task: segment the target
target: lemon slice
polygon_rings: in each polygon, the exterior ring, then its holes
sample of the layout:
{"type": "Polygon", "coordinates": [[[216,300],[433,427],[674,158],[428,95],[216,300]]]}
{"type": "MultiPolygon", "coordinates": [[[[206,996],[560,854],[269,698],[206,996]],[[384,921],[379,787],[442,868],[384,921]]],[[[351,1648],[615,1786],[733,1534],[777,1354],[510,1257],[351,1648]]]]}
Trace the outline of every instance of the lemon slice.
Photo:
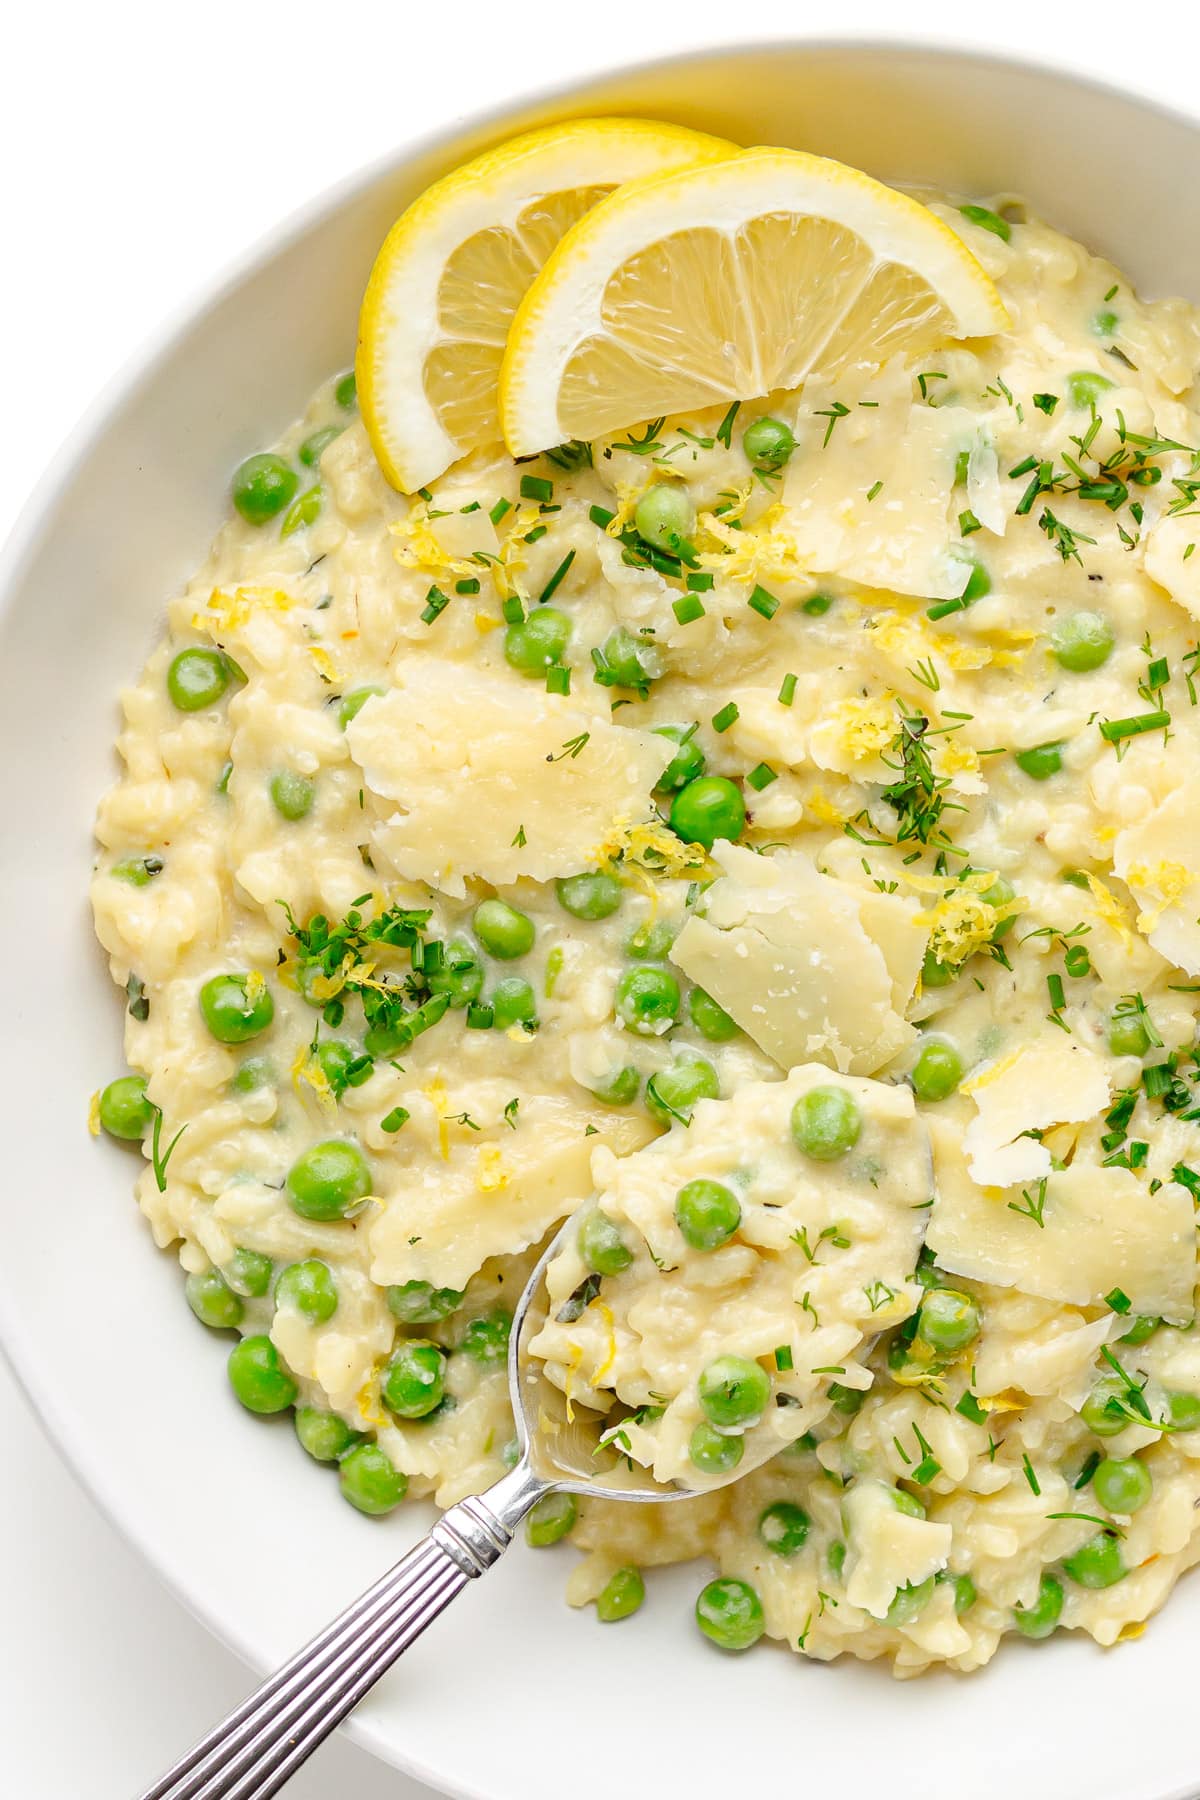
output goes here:
{"type": "Polygon", "coordinates": [[[575,121],[516,137],[451,172],[424,192],[393,225],[374,264],[360,313],[356,375],[362,414],[379,464],[392,485],[409,492],[430,481],[466,451],[500,438],[495,389],[508,328],[521,297],[565,231],[622,182],[737,153],[737,147],[717,138],[656,121],[614,118],[575,121]]]}
{"type": "Polygon", "coordinates": [[[528,290],[513,321],[500,377],[500,407],[506,445],[515,456],[534,453],[573,437],[594,438],[653,417],[798,386],[814,370],[830,376],[857,362],[878,363],[896,351],[1003,330],[1009,321],[994,285],[960,239],[924,206],[847,166],[799,152],[758,148],[727,160],[630,183],[597,205],[563,237],[528,290]]]}

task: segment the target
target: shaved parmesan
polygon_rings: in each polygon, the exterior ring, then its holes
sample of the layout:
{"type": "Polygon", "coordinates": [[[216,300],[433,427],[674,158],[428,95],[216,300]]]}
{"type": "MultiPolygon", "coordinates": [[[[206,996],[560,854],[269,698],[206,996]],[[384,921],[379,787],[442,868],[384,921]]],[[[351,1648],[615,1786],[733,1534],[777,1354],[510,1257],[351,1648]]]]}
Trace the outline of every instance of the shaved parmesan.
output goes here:
{"type": "Polygon", "coordinates": [[[1196,840],[1200,814],[1191,783],[1178,785],[1149,815],[1122,830],[1114,843],[1113,868],[1133,894],[1140,908],[1136,923],[1153,948],[1190,975],[1200,974],[1200,846],[1196,840]]]}
{"type": "Polygon", "coordinates": [[[1099,1056],[1055,1031],[1006,1056],[983,1066],[961,1090],[974,1099],[978,1114],[967,1127],[963,1143],[975,1181],[1001,1187],[1050,1174],[1050,1154],[1038,1140],[1023,1134],[1060,1124],[1082,1122],[1093,1118],[1108,1105],[1110,1089],[1107,1067],[1099,1056]]]}
{"type": "Polygon", "coordinates": [[[671,960],[721,1004],[756,1043],[786,1069],[813,1058],[854,1074],[870,1073],[892,1058],[915,1034],[902,1015],[915,986],[927,938],[918,907],[903,898],[854,887],[820,874],[808,856],[796,851],[767,856],[719,842],[712,855],[726,873],[708,891],[706,916],[690,918],[671,949],[671,960]]]}
{"type": "Polygon", "coordinates": [[[1147,574],[1165,590],[1175,602],[1195,619],[1200,620],[1200,558],[1194,550],[1197,534],[1194,515],[1190,512],[1178,515],[1164,514],[1149,528],[1144,541],[1144,564],[1147,574]]]}
{"type": "Polygon", "coordinates": [[[372,846],[397,873],[462,897],[469,875],[503,886],[523,876],[542,881],[571,874],[595,859],[596,849],[616,824],[648,815],[650,792],[674,750],[671,742],[651,732],[616,725],[563,697],[532,691],[527,683],[431,658],[413,658],[400,663],[391,692],[370,698],[346,729],[347,742],[372,794],[399,803],[399,809],[372,832],[372,846]]]}
{"type": "Polygon", "coordinates": [[[859,1479],[848,1491],[843,1502],[847,1531],[846,1597],[851,1604],[861,1607],[876,1618],[884,1618],[899,1587],[919,1584],[947,1565],[953,1538],[951,1526],[912,1516],[899,1510],[893,1490],[880,1481],[859,1479]]]}
{"type": "Polygon", "coordinates": [[[927,1243],[941,1267],[952,1273],[1075,1305],[1099,1305],[1115,1287],[1124,1291],[1136,1313],[1156,1314],[1178,1323],[1192,1318],[1196,1228],[1192,1198],[1178,1183],[1167,1181],[1155,1191],[1133,1171],[1118,1166],[1104,1167],[1081,1159],[1048,1175],[1040,1223],[1020,1208],[1028,1204],[1017,1192],[977,1185],[968,1172],[956,1128],[945,1121],[930,1120],[938,1191],[930,1215],[927,1243]]]}

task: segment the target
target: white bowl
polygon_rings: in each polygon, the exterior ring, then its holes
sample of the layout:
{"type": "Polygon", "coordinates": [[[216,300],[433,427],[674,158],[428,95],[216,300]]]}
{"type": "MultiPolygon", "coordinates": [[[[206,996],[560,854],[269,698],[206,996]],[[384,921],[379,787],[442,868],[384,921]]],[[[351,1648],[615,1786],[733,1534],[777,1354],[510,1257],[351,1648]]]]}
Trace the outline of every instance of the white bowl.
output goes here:
{"type": "MultiPolygon", "coordinates": [[[[416,1507],[381,1525],[355,1515],[297,1447],[290,1429],[247,1418],[228,1394],[223,1348],[190,1318],[173,1265],[156,1252],[130,1198],[130,1157],[86,1136],[87,1095],[121,1067],[118,1001],[91,935],[85,896],[93,808],[110,775],[118,687],[136,673],[172,587],[198,563],[224,508],[229,469],[299,411],[314,385],[351,361],[357,303],[374,250],[395,214],[432,177],[489,141],[550,118],[607,110],[665,116],[749,142],[792,144],[852,161],[887,179],[927,181],[972,193],[1015,189],[1154,293],[1200,294],[1200,234],[1181,229],[1180,198],[1200,186],[1200,126],[1059,74],[981,57],[859,44],[762,47],[627,71],[422,145],[322,201],[271,241],[108,395],[37,493],[9,550],[0,589],[0,764],[6,773],[0,927],[5,973],[5,1221],[0,1296],[4,1343],[48,1428],[101,1505],[191,1609],[260,1670],[283,1658],[407,1545],[428,1521],[416,1507]]],[[[562,1605],[569,1552],[533,1555],[518,1546],[495,1574],[465,1597],[362,1708],[352,1730],[370,1749],[448,1793],[488,1800],[594,1800],[613,1791],[701,1800],[734,1792],[875,1794],[879,1787],[968,1791],[974,1800],[1054,1793],[1058,1800],[1176,1800],[1200,1787],[1200,1757],[1191,1710],[1200,1589],[1187,1581],[1143,1639],[1106,1653],[1077,1638],[1008,1645],[984,1674],[896,1684],[877,1666],[814,1664],[765,1649],[738,1661],[708,1649],[689,1620],[697,1570],[656,1573],[645,1610],[615,1633],[562,1605]]]]}

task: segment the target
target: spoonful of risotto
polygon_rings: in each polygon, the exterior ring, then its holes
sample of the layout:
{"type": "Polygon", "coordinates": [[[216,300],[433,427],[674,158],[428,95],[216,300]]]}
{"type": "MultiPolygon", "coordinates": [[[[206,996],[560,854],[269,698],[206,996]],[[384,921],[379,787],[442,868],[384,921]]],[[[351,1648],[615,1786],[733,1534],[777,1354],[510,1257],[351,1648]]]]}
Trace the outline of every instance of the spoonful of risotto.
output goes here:
{"type": "Polygon", "coordinates": [[[913,1313],[922,1292],[913,1277],[924,1236],[933,1184],[929,1143],[908,1088],[842,1075],[813,1063],[793,1069],[784,1081],[745,1084],[730,1100],[703,1100],[662,1138],[625,1159],[598,1148],[591,1167],[596,1192],[564,1224],[538,1262],[514,1312],[508,1378],[520,1453],[516,1466],[488,1491],[452,1506],[423,1540],[150,1789],[143,1800],[244,1800],[273,1794],[462,1589],[498,1561],[526,1517],[537,1542],[569,1526],[576,1496],[668,1503],[725,1485],[779,1453],[872,1383],[867,1359],[878,1333],[913,1313]]]}

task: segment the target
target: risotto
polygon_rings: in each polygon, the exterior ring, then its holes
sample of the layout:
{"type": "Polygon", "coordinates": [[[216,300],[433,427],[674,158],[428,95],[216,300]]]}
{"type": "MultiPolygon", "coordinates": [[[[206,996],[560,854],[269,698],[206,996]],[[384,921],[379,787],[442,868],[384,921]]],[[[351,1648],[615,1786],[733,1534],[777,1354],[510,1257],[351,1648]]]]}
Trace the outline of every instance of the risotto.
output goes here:
{"type": "Polygon", "coordinates": [[[552,1312],[536,1348],[577,1404],[597,1407],[636,1458],[709,1492],[667,1508],[550,1500],[531,1519],[530,1541],[580,1547],[568,1595],[613,1620],[638,1606],[653,1565],[700,1557],[717,1569],[698,1610],[708,1635],[734,1649],[764,1633],[809,1657],[889,1657],[897,1674],[986,1663],[1004,1633],[1080,1628],[1105,1645],[1137,1632],[1200,1552],[1200,1345],[1193,1330],[1200,1136],[1196,1023],[1200,973],[1200,648],[1198,313],[1180,302],[1142,303],[1118,271],[1030,216],[930,200],[994,278],[1012,319],[1006,334],[936,348],[521,461],[478,449],[409,500],[384,481],[357,416],[353,377],[329,382],[276,447],[238,470],[232,511],[123,704],[122,775],[100,805],[94,919],[125,1002],[129,1070],[97,1097],[95,1123],[145,1147],[137,1198],[160,1247],[177,1249],[197,1318],[234,1334],[229,1380],[250,1412],[292,1412],[300,1441],[368,1514],[426,1495],[442,1507],[497,1480],[516,1455],[504,1368],[511,1307],[546,1235],[591,1195],[595,1205],[551,1273],[552,1312]]]}

